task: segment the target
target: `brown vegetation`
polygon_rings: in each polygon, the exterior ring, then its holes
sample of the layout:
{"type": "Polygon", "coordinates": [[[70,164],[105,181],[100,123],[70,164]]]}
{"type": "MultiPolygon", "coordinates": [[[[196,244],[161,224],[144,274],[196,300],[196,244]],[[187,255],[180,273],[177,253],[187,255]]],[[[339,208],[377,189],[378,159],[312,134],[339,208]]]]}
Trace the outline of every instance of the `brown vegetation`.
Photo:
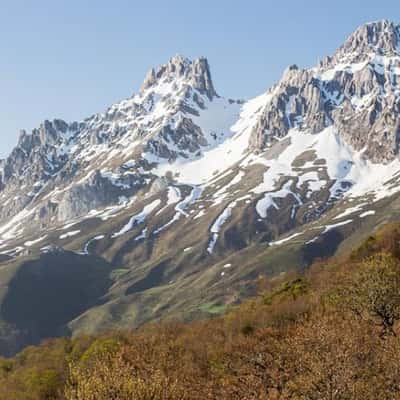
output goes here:
{"type": "Polygon", "coordinates": [[[397,333],[400,316],[400,239],[398,226],[390,226],[369,239],[345,262],[336,260],[320,261],[302,276],[287,276],[285,281],[260,281],[262,294],[217,318],[185,324],[173,321],[148,325],[135,332],[114,332],[95,337],[50,340],[40,346],[28,348],[12,359],[0,359],[0,399],[15,400],[159,400],[242,399],[248,400],[279,399],[400,399],[400,338],[397,333]]]}

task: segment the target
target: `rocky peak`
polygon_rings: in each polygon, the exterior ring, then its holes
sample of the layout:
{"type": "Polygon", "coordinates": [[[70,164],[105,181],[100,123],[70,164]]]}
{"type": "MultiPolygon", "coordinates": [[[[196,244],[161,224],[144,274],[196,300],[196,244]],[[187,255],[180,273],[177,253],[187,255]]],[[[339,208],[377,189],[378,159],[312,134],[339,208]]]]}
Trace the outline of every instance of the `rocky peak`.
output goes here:
{"type": "Polygon", "coordinates": [[[53,121],[45,120],[39,127],[32,130],[31,134],[27,134],[26,130],[21,130],[19,136],[18,142],[18,146],[24,150],[29,153],[32,148],[39,146],[54,145],[58,143],[62,139],[66,137],[68,133],[70,133],[73,126],[68,125],[65,121],[58,119],[51,120],[53,121]]]}
{"type": "Polygon", "coordinates": [[[295,64],[293,64],[286,68],[279,83],[280,86],[297,86],[306,84],[313,77],[309,70],[300,68],[295,64]]]}
{"type": "Polygon", "coordinates": [[[198,58],[193,60],[193,61],[178,55],[170,59],[168,63],[162,65],[155,69],[153,68],[149,71],[141,88],[142,93],[146,90],[155,86],[162,82],[171,82],[182,79],[186,81],[191,86],[202,94],[205,94],[210,100],[214,97],[218,97],[213,85],[209,65],[207,59],[203,57],[198,58]]]}
{"type": "Polygon", "coordinates": [[[311,133],[318,133],[328,126],[334,126],[346,142],[358,151],[363,150],[366,157],[373,162],[384,163],[392,161],[399,153],[399,121],[400,111],[399,107],[400,27],[386,20],[363,25],[356,30],[339,49],[334,56],[326,58],[316,69],[300,69],[294,64],[285,70],[282,78],[270,92],[270,96],[254,127],[249,143],[252,150],[262,151],[271,140],[284,137],[293,127],[311,133]]]}
{"type": "Polygon", "coordinates": [[[382,20],[376,22],[368,23],[358,28],[353,35],[348,38],[343,47],[354,51],[367,50],[377,51],[379,53],[384,54],[388,53],[390,54],[398,52],[399,36],[399,26],[396,26],[393,22],[386,20],[382,20]]]}
{"type": "Polygon", "coordinates": [[[68,124],[61,120],[56,120],[50,121],[46,120],[41,124],[36,134],[39,135],[40,141],[42,145],[49,144],[55,144],[60,138],[62,136],[67,132],[68,128],[68,124]]]}
{"type": "Polygon", "coordinates": [[[337,51],[333,57],[327,57],[323,63],[328,65],[337,64],[341,62],[361,62],[366,60],[370,53],[379,55],[392,56],[400,55],[400,25],[396,25],[392,22],[387,20],[383,20],[365,24],[361,26],[352,34],[348,38],[344,43],[337,51]]]}

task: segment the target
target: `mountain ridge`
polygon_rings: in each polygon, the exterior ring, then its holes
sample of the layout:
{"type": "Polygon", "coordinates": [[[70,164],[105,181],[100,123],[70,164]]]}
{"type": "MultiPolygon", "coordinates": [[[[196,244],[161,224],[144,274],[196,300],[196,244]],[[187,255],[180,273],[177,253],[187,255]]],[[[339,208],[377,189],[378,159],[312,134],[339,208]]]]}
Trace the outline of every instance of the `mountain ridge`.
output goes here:
{"type": "MultiPolygon", "coordinates": [[[[135,327],[147,321],[171,316],[193,318],[201,314],[205,302],[237,303],[253,292],[258,276],[274,276],[292,270],[303,270],[316,258],[343,252],[350,243],[360,241],[368,231],[399,216],[400,65],[399,26],[387,21],[380,21],[359,27],[335,53],[313,68],[301,69],[294,65],[287,68],[278,82],[263,94],[246,102],[223,98],[215,89],[208,62],[204,57],[192,60],[176,55],[169,62],[149,71],[139,92],[80,122],[46,121],[30,134],[22,132],[17,146],[0,165],[0,253],[6,259],[0,268],[0,306],[6,300],[15,275],[27,262],[60,248],[86,258],[89,266],[99,256],[111,271],[112,283],[99,303],[72,317],[67,324],[71,332],[92,332],[111,327],[135,327]]],[[[7,321],[0,309],[0,320],[7,321]]]]}

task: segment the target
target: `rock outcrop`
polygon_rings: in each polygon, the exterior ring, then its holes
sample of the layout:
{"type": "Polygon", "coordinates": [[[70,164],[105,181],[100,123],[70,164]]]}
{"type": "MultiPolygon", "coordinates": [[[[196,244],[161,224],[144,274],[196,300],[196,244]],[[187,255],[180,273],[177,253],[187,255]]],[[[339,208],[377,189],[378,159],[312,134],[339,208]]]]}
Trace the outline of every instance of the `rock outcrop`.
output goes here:
{"type": "Polygon", "coordinates": [[[387,20],[363,25],[352,35],[345,42],[332,57],[328,57],[316,68],[303,70],[294,65],[288,68],[277,85],[270,90],[270,97],[256,123],[249,143],[251,150],[261,152],[269,142],[284,137],[293,128],[313,133],[318,133],[328,126],[333,125],[346,142],[359,151],[363,150],[365,156],[373,162],[384,163],[391,161],[399,156],[400,96],[399,84],[400,76],[400,28],[387,20]]]}

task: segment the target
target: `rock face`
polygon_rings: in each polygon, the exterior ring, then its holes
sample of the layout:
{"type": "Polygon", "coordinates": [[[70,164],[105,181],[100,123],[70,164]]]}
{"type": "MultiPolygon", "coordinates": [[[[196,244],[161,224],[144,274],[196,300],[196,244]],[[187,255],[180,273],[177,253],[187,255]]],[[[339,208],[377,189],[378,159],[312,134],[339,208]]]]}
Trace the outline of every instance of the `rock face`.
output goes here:
{"type": "Polygon", "coordinates": [[[320,87],[319,82],[310,71],[300,69],[296,66],[291,66],[285,72],[282,79],[273,90],[271,97],[263,112],[254,128],[253,133],[250,139],[250,146],[252,150],[260,151],[275,138],[281,138],[287,135],[290,129],[303,127],[313,133],[316,133],[321,131],[330,124],[329,111],[330,104],[325,101],[325,97],[323,92],[320,87]]]}
{"type": "Polygon", "coordinates": [[[57,210],[57,217],[58,221],[64,221],[76,218],[86,214],[93,210],[112,204],[117,204],[120,198],[129,198],[141,188],[145,186],[145,181],[142,175],[130,175],[121,177],[118,182],[110,180],[107,176],[103,174],[97,169],[90,178],[81,184],[72,186],[69,190],[64,192],[59,200],[57,210]]]}
{"type": "Polygon", "coordinates": [[[207,146],[208,143],[200,127],[196,126],[191,119],[184,118],[177,122],[176,127],[171,127],[170,125],[163,127],[155,138],[149,140],[146,145],[145,150],[161,158],[167,159],[170,161],[175,161],[180,156],[188,159],[187,151],[192,154],[200,151],[202,146],[207,146]],[[171,141],[175,144],[175,149],[171,149],[169,145],[171,141]]]}
{"type": "Polygon", "coordinates": [[[383,56],[398,56],[400,41],[400,29],[393,22],[385,20],[369,23],[368,23],[359,27],[345,42],[338,50],[332,58],[327,58],[327,64],[333,65],[345,59],[352,62],[359,62],[367,60],[370,53],[374,53],[383,56]]]}
{"type": "Polygon", "coordinates": [[[270,142],[286,135],[290,129],[295,128],[313,133],[318,133],[328,126],[333,125],[346,141],[357,150],[363,150],[366,157],[374,162],[389,162],[398,156],[400,101],[399,90],[400,68],[400,28],[387,20],[364,25],[351,35],[332,57],[328,57],[316,68],[305,70],[300,69],[296,66],[289,67],[278,84],[270,92],[270,98],[258,120],[249,143],[253,150],[260,151],[270,142]]]}

